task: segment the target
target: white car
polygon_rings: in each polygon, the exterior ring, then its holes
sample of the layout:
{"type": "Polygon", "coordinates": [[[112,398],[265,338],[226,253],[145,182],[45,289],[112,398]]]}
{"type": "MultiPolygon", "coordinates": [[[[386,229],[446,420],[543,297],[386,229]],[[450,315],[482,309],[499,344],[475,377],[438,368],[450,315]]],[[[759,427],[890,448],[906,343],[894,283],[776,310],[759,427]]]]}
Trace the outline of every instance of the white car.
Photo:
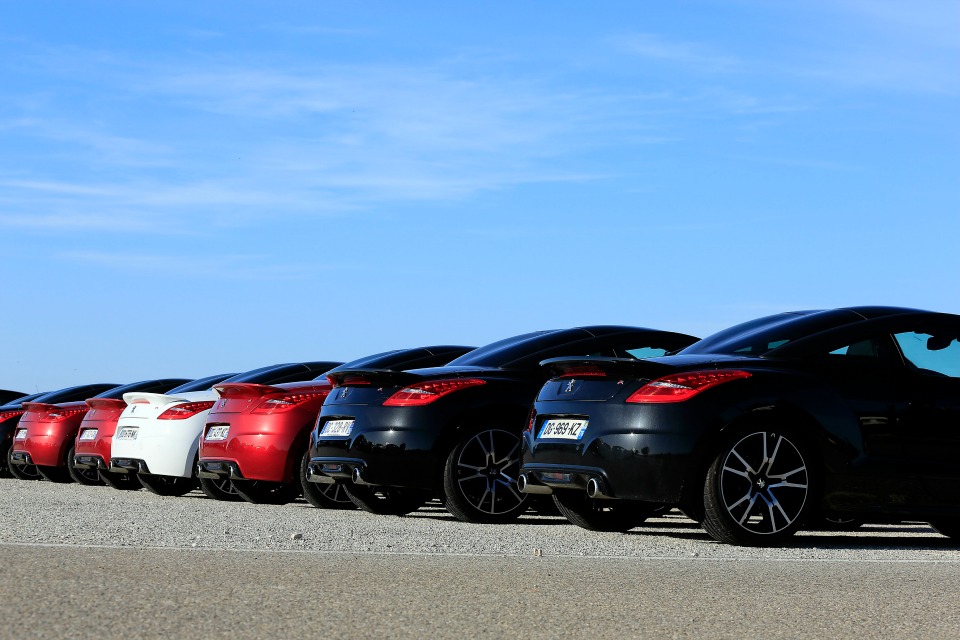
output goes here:
{"type": "MultiPolygon", "coordinates": [[[[196,469],[199,441],[210,409],[219,399],[217,392],[211,388],[214,384],[236,382],[271,384],[311,379],[339,364],[331,362],[284,363],[253,370],[227,378],[215,376],[206,385],[197,381],[163,394],[141,393],[123,394],[128,405],[119,418],[112,445],[109,471],[116,473],[136,473],[143,487],[159,495],[183,495],[197,487],[196,469]]],[[[235,493],[229,479],[220,481],[205,479],[199,484],[208,495],[230,500],[235,493]]]]}

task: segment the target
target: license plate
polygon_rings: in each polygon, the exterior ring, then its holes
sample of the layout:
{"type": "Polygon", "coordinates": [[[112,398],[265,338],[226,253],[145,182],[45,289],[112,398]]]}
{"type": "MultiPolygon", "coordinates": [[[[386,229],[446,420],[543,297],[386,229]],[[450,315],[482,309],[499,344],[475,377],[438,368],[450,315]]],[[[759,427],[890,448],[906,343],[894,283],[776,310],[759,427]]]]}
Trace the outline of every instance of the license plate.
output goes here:
{"type": "Polygon", "coordinates": [[[25,440],[27,436],[27,429],[18,429],[16,433],[15,438],[17,440],[25,440]]]}
{"type": "Polygon", "coordinates": [[[229,426],[212,426],[207,432],[205,439],[208,441],[225,440],[229,431],[229,426]]]}
{"type": "Polygon", "coordinates": [[[80,441],[86,441],[95,440],[98,433],[98,429],[88,429],[81,432],[79,438],[80,441]]]}
{"type": "Polygon", "coordinates": [[[121,428],[116,437],[117,440],[133,440],[137,438],[138,428],[121,428]]]}
{"type": "Polygon", "coordinates": [[[556,439],[581,440],[588,425],[588,420],[552,419],[544,421],[537,439],[547,438],[556,439]]]}
{"type": "Polygon", "coordinates": [[[352,419],[343,419],[339,420],[332,420],[325,422],[319,435],[322,436],[335,436],[342,437],[350,435],[355,421],[352,419]]]}

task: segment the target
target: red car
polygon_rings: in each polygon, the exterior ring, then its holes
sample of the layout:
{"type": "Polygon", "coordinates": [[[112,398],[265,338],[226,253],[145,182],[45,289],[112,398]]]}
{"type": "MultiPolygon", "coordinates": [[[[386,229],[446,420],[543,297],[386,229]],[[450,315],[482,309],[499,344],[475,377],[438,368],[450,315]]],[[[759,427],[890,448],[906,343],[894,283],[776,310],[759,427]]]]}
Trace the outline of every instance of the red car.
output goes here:
{"type": "MultiPolygon", "coordinates": [[[[71,476],[80,483],[88,483],[97,478],[115,489],[140,489],[141,485],[136,474],[122,474],[109,471],[112,443],[119,417],[128,404],[124,399],[112,397],[97,397],[85,401],[91,410],[84,416],[75,441],[71,476]]],[[[170,389],[136,389],[142,392],[175,393],[209,389],[213,385],[235,374],[220,374],[192,381],[165,380],[156,382],[185,383],[170,389]]]]}
{"type": "MultiPolygon", "coordinates": [[[[215,386],[220,398],[209,413],[199,449],[199,476],[202,483],[230,479],[237,493],[249,502],[278,504],[292,501],[304,490],[306,499],[316,506],[352,508],[354,504],[335,486],[303,482],[302,463],[307,449],[309,432],[331,387],[326,377],[326,373],[311,381],[277,385],[229,384],[215,386]]],[[[469,351],[472,347],[438,346],[393,351],[370,356],[341,366],[353,369],[369,368],[401,370],[441,365],[469,351]]]]}
{"type": "MultiPolygon", "coordinates": [[[[96,470],[72,469],[74,444],[82,421],[91,407],[83,400],[51,403],[42,396],[35,401],[24,403],[25,412],[21,417],[15,435],[9,458],[14,474],[34,464],[41,477],[54,482],[67,482],[74,480],[88,484],[96,484],[100,481],[96,470]]],[[[88,396],[95,393],[94,399],[119,398],[127,391],[155,391],[169,388],[184,383],[183,379],[145,381],[121,386],[113,384],[88,385],[84,388],[88,396]]]]}

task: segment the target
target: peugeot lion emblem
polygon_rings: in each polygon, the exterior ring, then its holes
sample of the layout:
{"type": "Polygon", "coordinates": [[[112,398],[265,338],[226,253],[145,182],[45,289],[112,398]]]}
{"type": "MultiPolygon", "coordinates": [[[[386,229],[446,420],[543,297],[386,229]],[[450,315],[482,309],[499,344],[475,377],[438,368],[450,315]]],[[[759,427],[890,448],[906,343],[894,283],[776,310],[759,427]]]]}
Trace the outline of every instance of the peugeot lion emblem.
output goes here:
{"type": "Polygon", "coordinates": [[[220,401],[219,409],[225,407],[225,405],[227,401],[228,400],[224,399],[220,401]]]}
{"type": "Polygon", "coordinates": [[[575,384],[576,380],[572,379],[570,380],[569,380],[565,389],[564,388],[564,393],[570,393],[573,391],[575,384]]]}
{"type": "Polygon", "coordinates": [[[345,387],[340,391],[338,398],[341,399],[345,399],[348,394],[349,388],[345,387]]]}

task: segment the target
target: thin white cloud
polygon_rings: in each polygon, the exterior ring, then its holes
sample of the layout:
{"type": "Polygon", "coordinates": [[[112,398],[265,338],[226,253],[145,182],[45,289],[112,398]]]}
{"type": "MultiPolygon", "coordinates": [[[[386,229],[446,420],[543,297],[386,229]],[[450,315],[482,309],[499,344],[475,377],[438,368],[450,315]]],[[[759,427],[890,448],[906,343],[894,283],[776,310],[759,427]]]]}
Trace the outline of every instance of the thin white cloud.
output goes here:
{"type": "Polygon", "coordinates": [[[736,57],[721,51],[708,43],[684,41],[668,39],[660,35],[651,33],[633,33],[612,38],[613,44],[622,51],[637,57],[650,59],[662,63],[681,65],[691,71],[702,72],[725,72],[738,71],[744,63],[736,57]]]}

